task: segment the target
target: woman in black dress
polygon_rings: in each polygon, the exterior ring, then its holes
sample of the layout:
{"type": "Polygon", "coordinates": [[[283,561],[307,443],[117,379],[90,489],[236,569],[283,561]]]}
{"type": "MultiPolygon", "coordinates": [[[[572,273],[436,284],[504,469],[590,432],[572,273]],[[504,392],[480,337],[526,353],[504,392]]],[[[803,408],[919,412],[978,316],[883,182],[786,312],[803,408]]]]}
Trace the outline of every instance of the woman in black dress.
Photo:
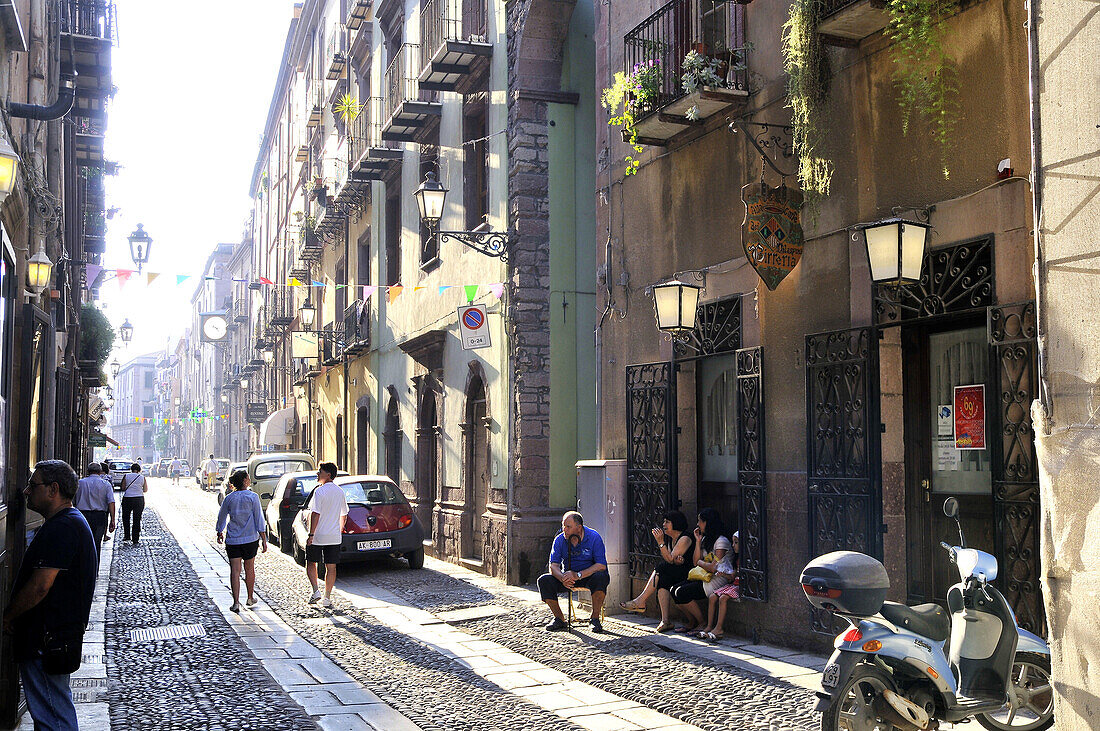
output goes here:
{"type": "Polygon", "coordinates": [[[641,594],[629,602],[620,603],[621,608],[628,611],[640,613],[645,611],[645,603],[652,594],[656,592],[661,615],[661,622],[656,628],[658,632],[668,631],[672,626],[669,616],[672,600],[670,592],[672,587],[686,580],[691,566],[690,558],[694,555],[695,540],[685,516],[679,511],[670,511],[663,516],[661,528],[653,528],[652,533],[658,545],[662,561],[657,564],[641,594]]]}

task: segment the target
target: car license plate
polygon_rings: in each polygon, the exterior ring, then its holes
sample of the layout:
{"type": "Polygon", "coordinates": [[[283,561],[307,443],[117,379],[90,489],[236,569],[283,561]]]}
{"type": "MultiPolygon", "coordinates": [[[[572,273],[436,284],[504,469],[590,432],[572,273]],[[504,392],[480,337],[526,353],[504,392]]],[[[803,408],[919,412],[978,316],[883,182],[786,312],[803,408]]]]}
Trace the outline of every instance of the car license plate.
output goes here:
{"type": "Polygon", "coordinates": [[[829,663],[825,668],[822,677],[822,686],[826,688],[835,688],[839,683],[840,677],[840,666],[836,663],[829,663]]]}
{"type": "Polygon", "coordinates": [[[359,541],[357,545],[359,551],[366,551],[390,548],[393,542],[389,539],[384,539],[382,540],[359,541]]]}

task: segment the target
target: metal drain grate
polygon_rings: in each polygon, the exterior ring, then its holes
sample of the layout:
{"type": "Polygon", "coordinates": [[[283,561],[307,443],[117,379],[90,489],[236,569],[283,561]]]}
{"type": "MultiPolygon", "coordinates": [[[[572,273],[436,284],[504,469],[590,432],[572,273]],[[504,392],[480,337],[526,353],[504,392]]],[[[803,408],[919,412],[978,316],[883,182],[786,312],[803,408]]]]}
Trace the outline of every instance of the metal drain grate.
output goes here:
{"type": "Polygon", "coordinates": [[[169,625],[157,627],[134,629],[130,631],[129,636],[131,641],[141,642],[205,636],[206,634],[204,626],[200,624],[188,624],[184,625],[169,625]]]}

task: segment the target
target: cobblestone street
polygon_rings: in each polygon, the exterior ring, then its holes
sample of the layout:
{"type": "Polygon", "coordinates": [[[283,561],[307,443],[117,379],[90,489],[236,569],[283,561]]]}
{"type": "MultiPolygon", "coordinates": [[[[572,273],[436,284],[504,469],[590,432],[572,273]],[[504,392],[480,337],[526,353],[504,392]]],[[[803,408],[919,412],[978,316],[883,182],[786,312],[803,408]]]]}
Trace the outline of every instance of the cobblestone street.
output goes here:
{"type": "Polygon", "coordinates": [[[213,494],[152,479],[140,547],[116,540],[106,604],[106,663],[110,728],[305,728],[410,730],[415,729],[589,729],[601,731],[644,729],[810,729],[818,726],[811,690],[822,659],[729,638],[718,646],[653,632],[649,619],[608,618],[605,632],[544,633],[548,613],[535,592],[429,559],[422,571],[411,571],[398,559],[340,569],[332,611],[307,603],[309,585],[302,568],[275,546],[257,558],[258,607],[231,614],[224,548],[214,543],[215,500],[213,494]],[[165,639],[145,638],[153,628],[183,636],[165,639]]]}
{"type": "MultiPolygon", "coordinates": [[[[424,570],[412,573],[402,561],[341,567],[333,611],[307,605],[308,583],[303,570],[275,546],[256,560],[257,592],[263,599],[258,613],[247,610],[220,623],[204,652],[218,654],[217,646],[235,645],[228,624],[263,622],[265,604],[292,631],[340,666],[376,703],[344,706],[352,713],[333,713],[341,703],[324,685],[302,685],[281,696],[270,679],[253,677],[262,665],[275,679],[296,661],[263,633],[242,638],[261,661],[227,674],[209,664],[205,673],[185,663],[169,671],[186,681],[193,675],[202,687],[193,688],[156,673],[156,684],[188,688],[186,693],[171,693],[195,715],[224,718],[210,680],[229,677],[249,694],[228,694],[241,699],[241,717],[257,712],[282,728],[300,728],[289,697],[325,728],[398,728],[378,715],[386,712],[421,729],[809,729],[817,727],[811,690],[820,659],[772,649],[753,649],[737,638],[716,646],[652,632],[646,623],[608,619],[604,635],[581,630],[568,634],[548,634],[540,628],[549,618],[536,593],[429,559],[424,570]],[[353,712],[365,726],[348,723],[353,712]]],[[[167,480],[153,480],[148,514],[151,534],[164,522],[177,536],[187,532],[202,552],[225,555],[212,534],[218,505],[212,495],[190,487],[172,487],[167,480]]],[[[167,605],[137,609],[125,626],[194,622],[194,617],[222,617],[231,601],[225,580],[209,584],[216,601],[182,583],[146,583],[146,598],[188,596],[208,609],[186,608],[187,619],[167,605]]],[[[156,698],[158,688],[138,686],[124,693],[111,692],[113,728],[133,727],[137,697],[156,698]]],[[[113,578],[150,572],[145,544],[138,549],[123,549],[114,567],[113,578]]],[[[135,588],[111,588],[108,623],[135,599],[135,588]]],[[[161,566],[173,576],[187,573],[170,561],[161,566]]],[[[108,631],[109,651],[122,633],[121,627],[108,631]]],[[[250,728],[224,720],[222,728],[250,728]]]]}

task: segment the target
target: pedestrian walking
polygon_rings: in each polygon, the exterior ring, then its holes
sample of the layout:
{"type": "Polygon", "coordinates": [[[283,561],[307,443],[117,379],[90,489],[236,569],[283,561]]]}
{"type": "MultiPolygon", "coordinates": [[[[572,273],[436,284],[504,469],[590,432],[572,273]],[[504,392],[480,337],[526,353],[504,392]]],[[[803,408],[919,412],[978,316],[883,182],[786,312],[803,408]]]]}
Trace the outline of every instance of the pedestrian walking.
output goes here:
{"type": "Polygon", "coordinates": [[[108,479],[103,476],[101,464],[92,462],[88,467],[88,475],[79,480],[75,497],[73,499],[73,507],[80,511],[87,521],[92,532],[97,551],[97,559],[107,532],[114,532],[116,525],[115,497],[113,488],[108,479]]]}
{"type": "Polygon", "coordinates": [[[321,602],[322,607],[332,607],[331,595],[336,579],[336,568],[341,546],[344,526],[349,510],[343,490],[332,482],[339,471],[333,462],[322,462],[318,470],[318,486],[313,490],[307,505],[310,510],[309,530],[306,542],[306,574],[314,590],[308,603],[321,602]],[[325,563],[325,591],[323,597],[318,585],[318,563],[325,563]]]}
{"type": "Polygon", "coordinates": [[[15,659],[18,664],[28,708],[37,728],[65,731],[77,731],[78,722],[69,684],[70,674],[80,666],[83,636],[88,624],[97,574],[95,545],[87,521],[71,504],[77,490],[77,476],[68,464],[59,459],[38,462],[24,492],[27,507],[43,515],[46,520],[35,534],[23,558],[3,620],[4,631],[10,635],[15,659]]]}
{"type": "Polygon", "coordinates": [[[123,476],[121,488],[123,492],[121,506],[124,541],[132,540],[133,545],[138,545],[140,536],[141,517],[145,504],[144,494],[148,491],[148,484],[145,477],[141,473],[141,465],[135,462],[131,467],[131,473],[123,476]]]}
{"type": "Polygon", "coordinates": [[[214,456],[211,452],[206,461],[202,463],[201,468],[203,475],[203,489],[212,489],[215,485],[218,469],[218,465],[214,458],[214,456]]]}
{"type": "Polygon", "coordinates": [[[170,471],[174,486],[179,484],[179,478],[182,471],[182,462],[179,457],[174,457],[170,465],[170,471]]]}
{"type": "Polygon", "coordinates": [[[230,610],[234,612],[240,612],[239,600],[240,578],[243,564],[247,594],[247,606],[254,606],[257,602],[254,592],[255,584],[255,559],[261,541],[263,553],[267,551],[266,527],[259,495],[249,490],[251,483],[246,471],[240,470],[230,476],[229,481],[234,489],[222,502],[216,524],[218,544],[224,541],[231,568],[230,582],[233,600],[230,610]]]}

